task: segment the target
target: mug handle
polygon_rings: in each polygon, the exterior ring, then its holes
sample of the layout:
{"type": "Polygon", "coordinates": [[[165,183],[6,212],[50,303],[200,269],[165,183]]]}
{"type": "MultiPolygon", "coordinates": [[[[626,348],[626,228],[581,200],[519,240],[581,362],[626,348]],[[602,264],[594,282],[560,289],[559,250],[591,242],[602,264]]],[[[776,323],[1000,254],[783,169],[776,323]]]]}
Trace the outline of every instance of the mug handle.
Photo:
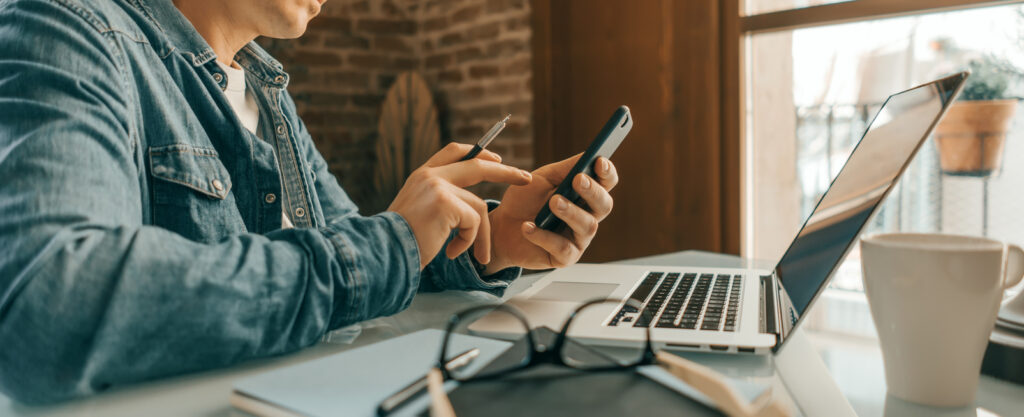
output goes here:
{"type": "Polygon", "coordinates": [[[1007,252],[1005,272],[1003,290],[1008,289],[1019,283],[1024,275],[1024,250],[1019,246],[1012,244],[1007,244],[1007,252]]]}

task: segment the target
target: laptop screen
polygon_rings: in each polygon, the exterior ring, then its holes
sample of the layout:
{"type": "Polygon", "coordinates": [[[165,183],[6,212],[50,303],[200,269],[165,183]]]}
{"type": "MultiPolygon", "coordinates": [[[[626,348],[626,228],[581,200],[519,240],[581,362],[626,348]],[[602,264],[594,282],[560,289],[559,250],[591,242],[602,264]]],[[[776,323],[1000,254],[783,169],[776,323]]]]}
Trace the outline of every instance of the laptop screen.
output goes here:
{"type": "Polygon", "coordinates": [[[807,220],[775,268],[780,286],[779,298],[782,315],[782,337],[786,336],[824,287],[830,276],[840,263],[866,223],[892,187],[950,103],[967,75],[961,73],[890,96],[880,109],[846,163],[807,220]]]}

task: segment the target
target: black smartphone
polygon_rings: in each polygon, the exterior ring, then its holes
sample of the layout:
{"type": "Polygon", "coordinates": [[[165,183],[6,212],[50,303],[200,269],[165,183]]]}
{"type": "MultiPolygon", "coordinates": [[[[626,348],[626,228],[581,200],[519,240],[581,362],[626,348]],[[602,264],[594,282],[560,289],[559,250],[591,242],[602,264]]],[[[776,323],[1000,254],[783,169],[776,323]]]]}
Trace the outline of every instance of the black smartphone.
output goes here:
{"type": "MultiPolygon", "coordinates": [[[[556,194],[561,195],[578,205],[581,198],[572,187],[573,178],[581,172],[595,179],[593,165],[598,157],[610,158],[634,125],[628,106],[621,106],[616,110],[578,161],[556,189],[552,197],[556,194]]],[[[551,212],[549,205],[545,204],[535,218],[535,224],[542,229],[559,232],[564,228],[565,224],[551,212]]]]}

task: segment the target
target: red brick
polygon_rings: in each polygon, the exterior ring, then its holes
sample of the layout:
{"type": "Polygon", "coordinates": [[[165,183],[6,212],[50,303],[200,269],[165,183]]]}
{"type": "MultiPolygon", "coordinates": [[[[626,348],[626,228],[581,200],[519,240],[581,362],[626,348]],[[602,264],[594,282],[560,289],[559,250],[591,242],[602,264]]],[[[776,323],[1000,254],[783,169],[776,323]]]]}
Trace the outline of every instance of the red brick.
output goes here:
{"type": "Polygon", "coordinates": [[[458,70],[447,70],[449,71],[444,71],[438,74],[438,83],[453,83],[462,82],[463,78],[462,72],[458,70]]]}
{"type": "Polygon", "coordinates": [[[376,122],[376,118],[372,116],[367,112],[359,112],[339,110],[315,109],[309,109],[302,114],[303,121],[308,125],[317,126],[328,124],[334,126],[342,126],[347,129],[351,129],[357,127],[372,127],[376,122]]]}
{"type": "Polygon", "coordinates": [[[389,88],[393,84],[397,74],[389,73],[378,75],[377,80],[377,88],[382,90],[389,88]]]}
{"type": "Polygon", "coordinates": [[[531,28],[531,19],[529,15],[524,16],[511,18],[505,21],[505,29],[510,32],[515,32],[520,30],[527,31],[531,28]]]}
{"type": "Polygon", "coordinates": [[[507,139],[518,138],[525,138],[529,137],[530,131],[528,127],[525,123],[517,121],[510,121],[505,128],[502,133],[507,139]]]}
{"type": "Polygon", "coordinates": [[[392,68],[392,61],[388,56],[379,54],[367,53],[354,53],[349,56],[349,62],[353,67],[360,68],[369,68],[373,69],[388,68],[392,68]]]}
{"type": "Polygon", "coordinates": [[[438,45],[440,47],[445,47],[455,45],[463,42],[464,39],[462,34],[457,32],[454,32],[443,35],[439,40],[438,45]]]}
{"type": "Polygon", "coordinates": [[[347,145],[351,144],[353,140],[351,131],[342,131],[340,132],[326,132],[315,136],[311,134],[316,141],[318,148],[322,145],[320,144],[327,145],[334,144],[347,145]]]}
{"type": "MultiPolygon", "coordinates": [[[[533,109],[533,105],[532,101],[528,100],[516,100],[518,101],[506,102],[506,109],[516,117],[530,117],[533,109]]],[[[532,92],[528,90],[525,92],[532,96],[532,92]]]]}
{"type": "Polygon", "coordinates": [[[400,17],[404,15],[404,11],[392,1],[386,1],[381,4],[381,9],[385,15],[392,17],[400,17]]]}
{"type": "Polygon", "coordinates": [[[527,57],[507,62],[502,69],[502,73],[505,75],[518,75],[530,73],[532,70],[532,63],[531,58],[527,57]]]}
{"type": "Polygon", "coordinates": [[[429,19],[422,22],[421,29],[426,32],[431,32],[440,30],[446,28],[448,25],[447,20],[447,16],[442,16],[429,19]]]}
{"type": "Polygon", "coordinates": [[[425,58],[424,63],[424,68],[439,68],[447,66],[452,64],[453,60],[452,54],[435,54],[425,58]]]}
{"type": "Polygon", "coordinates": [[[500,32],[500,26],[491,23],[476,26],[467,30],[466,34],[468,39],[473,40],[488,40],[496,38],[500,32]]]}
{"type": "Polygon", "coordinates": [[[522,51],[527,50],[527,41],[519,39],[507,39],[491,43],[488,47],[487,56],[492,57],[511,57],[515,54],[522,51]]]}
{"type": "Polygon", "coordinates": [[[304,101],[310,106],[319,108],[328,107],[344,107],[349,101],[349,94],[345,94],[324,92],[308,92],[296,97],[296,100],[302,99],[304,101]]]}
{"type": "Polygon", "coordinates": [[[473,5],[464,7],[454,12],[451,16],[451,20],[452,24],[456,24],[472,20],[480,16],[483,10],[483,7],[479,5],[473,5]]]}
{"type": "Polygon", "coordinates": [[[466,108],[453,111],[453,115],[459,118],[466,120],[482,119],[498,121],[503,116],[500,105],[494,104],[490,104],[466,108]]]}
{"type": "Polygon", "coordinates": [[[506,12],[510,10],[524,10],[526,7],[525,0],[487,0],[487,13],[499,13],[506,12]]]}
{"type": "Polygon", "coordinates": [[[330,66],[339,65],[343,62],[341,58],[338,54],[331,52],[296,51],[292,56],[292,60],[297,63],[312,66],[330,66]]]}
{"type": "Polygon", "coordinates": [[[315,83],[320,87],[322,85],[356,87],[369,87],[370,78],[368,74],[364,72],[358,72],[346,70],[338,70],[336,71],[330,71],[314,76],[310,76],[311,81],[315,83]]]}
{"type": "Polygon", "coordinates": [[[319,31],[342,32],[350,32],[352,28],[352,19],[347,17],[319,16],[311,20],[307,28],[308,31],[319,31]]]}
{"type": "Polygon", "coordinates": [[[338,34],[330,33],[325,38],[325,46],[332,48],[342,48],[369,49],[369,40],[364,37],[350,34],[338,34]]]}
{"type": "Polygon", "coordinates": [[[386,51],[410,53],[413,51],[405,39],[397,36],[378,36],[373,39],[373,45],[375,49],[386,51]]]}
{"type": "Polygon", "coordinates": [[[408,70],[415,69],[419,62],[417,59],[413,58],[399,57],[394,60],[394,67],[399,69],[408,70]]]}
{"type": "Polygon", "coordinates": [[[454,130],[454,139],[461,142],[467,143],[471,143],[476,141],[486,132],[485,129],[479,126],[470,125],[468,126],[462,126],[454,130]]]}
{"type": "Polygon", "coordinates": [[[460,63],[481,58],[484,55],[482,50],[477,47],[468,47],[455,52],[455,54],[457,63],[460,63]]]}
{"type": "Polygon", "coordinates": [[[358,19],[356,27],[358,31],[382,34],[402,34],[411,35],[415,33],[416,26],[414,22],[410,20],[368,19],[358,19]]]}
{"type": "Polygon", "coordinates": [[[357,13],[365,13],[370,11],[370,6],[368,0],[359,1],[351,4],[351,11],[357,13]]]}
{"type": "Polygon", "coordinates": [[[368,107],[375,108],[381,104],[384,98],[384,93],[380,94],[355,94],[351,96],[351,100],[354,105],[362,107],[368,107]]]}
{"type": "Polygon", "coordinates": [[[461,103],[472,101],[476,101],[482,99],[485,95],[484,88],[479,86],[472,86],[455,91],[454,99],[461,103]]]}
{"type": "MultiPolygon", "coordinates": [[[[488,85],[487,90],[487,95],[491,97],[513,95],[522,91],[520,83],[512,81],[514,82],[499,82],[488,85]]],[[[472,75],[472,68],[471,73],[472,75]]]]}
{"type": "Polygon", "coordinates": [[[495,65],[475,65],[469,68],[469,77],[475,79],[495,77],[499,74],[499,68],[495,65]]]}
{"type": "Polygon", "coordinates": [[[322,46],[325,38],[323,33],[307,33],[302,36],[294,40],[294,44],[292,46],[315,48],[318,48],[322,46]]]}

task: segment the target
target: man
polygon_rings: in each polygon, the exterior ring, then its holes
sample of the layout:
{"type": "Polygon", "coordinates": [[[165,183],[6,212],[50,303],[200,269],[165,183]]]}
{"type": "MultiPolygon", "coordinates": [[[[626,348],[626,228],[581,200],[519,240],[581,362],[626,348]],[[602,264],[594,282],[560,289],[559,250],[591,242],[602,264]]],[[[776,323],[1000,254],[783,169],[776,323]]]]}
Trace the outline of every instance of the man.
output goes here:
{"type": "Polygon", "coordinates": [[[499,292],[524,268],[560,267],[576,262],[613,206],[608,191],[618,182],[614,166],[605,159],[596,164],[597,179],[579,176],[573,180],[588,209],[548,195],[575,161],[570,159],[528,173],[505,165],[490,151],[469,162],[458,162],[469,146],[448,145],[412,174],[386,213],[362,217],[331,175],[294,109],[283,67],[252,42],[258,36],[293,38],[302,34],[324,0],[0,0],[0,354],[0,388],[7,396],[29,403],[53,402],[157,377],[233,364],[246,359],[286,353],[316,343],[326,331],[403,310],[418,290],[466,289],[499,292]],[[513,184],[496,209],[463,189],[482,180],[513,184]],[[537,229],[530,221],[545,202],[571,227],[564,235],[537,229]]]}

